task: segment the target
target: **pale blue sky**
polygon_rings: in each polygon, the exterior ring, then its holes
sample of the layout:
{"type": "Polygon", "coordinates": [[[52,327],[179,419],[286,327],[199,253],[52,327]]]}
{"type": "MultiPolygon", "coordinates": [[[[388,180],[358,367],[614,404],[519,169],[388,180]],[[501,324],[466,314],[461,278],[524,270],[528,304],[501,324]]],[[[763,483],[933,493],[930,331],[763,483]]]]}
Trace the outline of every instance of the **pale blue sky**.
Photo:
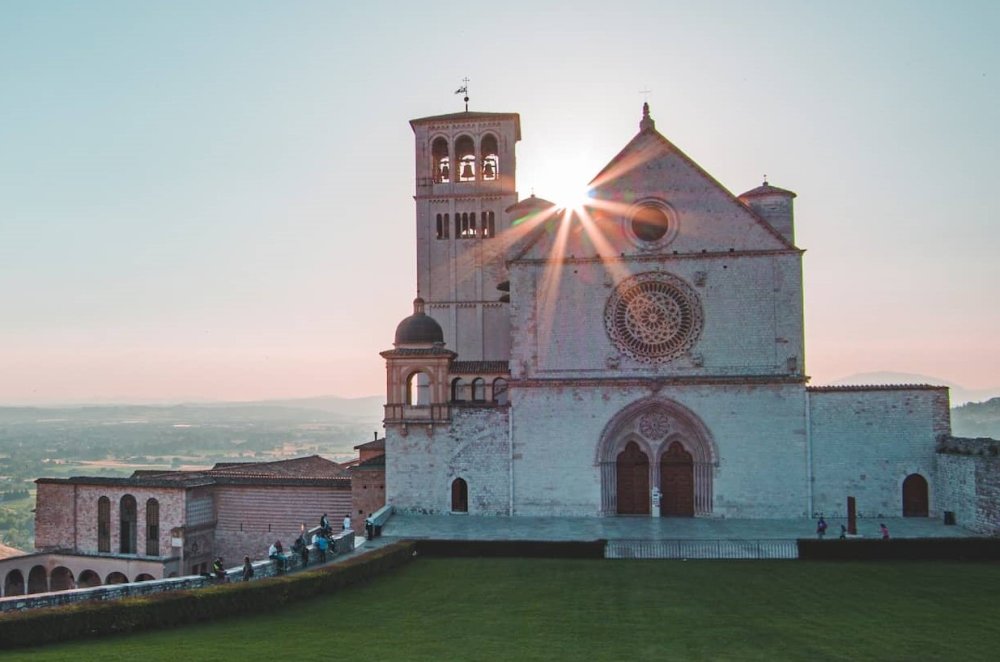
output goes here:
{"type": "Polygon", "coordinates": [[[1000,3],[990,2],[468,2],[0,2],[0,403],[379,394],[384,388],[383,351],[414,296],[413,142],[408,119],[462,109],[454,91],[468,75],[473,109],[521,113],[518,190],[545,196],[571,179],[586,182],[635,134],[645,87],[659,130],[736,194],[753,187],[766,172],[772,184],[796,191],[797,243],[805,249],[807,370],[818,384],[860,371],[891,370],[928,374],[976,388],[1000,386],[999,234],[996,183],[1000,177],[1000,3]]]}

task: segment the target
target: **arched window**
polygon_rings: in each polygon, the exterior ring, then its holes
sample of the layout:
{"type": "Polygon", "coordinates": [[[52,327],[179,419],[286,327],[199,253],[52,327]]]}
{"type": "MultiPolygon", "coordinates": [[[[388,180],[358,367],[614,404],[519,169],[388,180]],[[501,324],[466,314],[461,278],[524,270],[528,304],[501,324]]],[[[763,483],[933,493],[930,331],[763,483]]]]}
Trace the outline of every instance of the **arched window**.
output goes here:
{"type": "Polygon", "coordinates": [[[23,574],[20,570],[16,569],[10,571],[7,575],[4,581],[3,592],[3,596],[13,596],[24,595],[25,591],[25,583],[23,574]]]}
{"type": "Polygon", "coordinates": [[[87,588],[101,585],[101,580],[99,575],[93,570],[87,569],[80,573],[77,584],[81,588],[87,588]]]}
{"type": "Polygon", "coordinates": [[[482,213],[482,236],[485,238],[491,238],[495,236],[495,215],[493,211],[487,211],[482,213]]]}
{"type": "Polygon", "coordinates": [[[476,402],[484,402],[486,398],[485,395],[485,379],[477,377],[472,382],[472,400],[476,402]]]}
{"type": "Polygon", "coordinates": [[[134,582],[140,582],[153,581],[155,578],[151,575],[147,573],[142,573],[137,575],[134,582]]]}
{"type": "Polygon", "coordinates": [[[482,167],[482,177],[484,181],[489,181],[496,180],[499,175],[499,164],[497,142],[496,137],[491,134],[487,134],[481,141],[482,167]]]}
{"type": "Polygon", "coordinates": [[[466,481],[461,478],[456,478],[451,485],[451,512],[468,512],[468,489],[466,481]]]}
{"type": "Polygon", "coordinates": [[[151,498],[146,501],[146,556],[159,556],[159,505],[157,499],[151,498]]]}
{"type": "Polygon", "coordinates": [[[502,378],[498,378],[494,380],[492,387],[492,398],[494,403],[500,405],[507,405],[509,401],[508,398],[508,385],[506,380],[502,378]]]}
{"type": "Polygon", "coordinates": [[[476,220],[476,213],[463,212],[462,214],[456,213],[455,224],[456,228],[455,230],[457,238],[468,239],[475,238],[477,225],[476,220]]]}
{"type": "Polygon", "coordinates": [[[451,180],[450,162],[448,142],[444,137],[437,137],[432,144],[432,170],[435,183],[449,183],[451,180]]]}
{"type": "Polygon", "coordinates": [[[425,406],[430,405],[430,376],[424,372],[415,372],[408,377],[407,384],[407,392],[406,405],[425,406]]]}
{"type": "Polygon", "coordinates": [[[28,580],[27,593],[32,594],[48,592],[48,577],[45,569],[42,565],[37,565],[32,568],[29,573],[28,580]]]}
{"type": "Polygon", "coordinates": [[[436,215],[436,239],[449,239],[449,227],[450,221],[448,213],[440,214],[440,213],[436,215]]]}
{"type": "Polygon", "coordinates": [[[127,554],[135,554],[137,549],[137,506],[136,499],[131,495],[124,495],[120,500],[120,553],[127,554]]]}
{"type": "Polygon", "coordinates": [[[457,180],[460,182],[470,182],[476,180],[476,160],[474,143],[471,137],[464,135],[457,139],[455,145],[456,159],[459,169],[459,174],[457,180]]]}
{"type": "Polygon", "coordinates": [[[111,548],[110,543],[110,498],[103,496],[98,499],[98,552],[109,553],[111,548]]]}
{"type": "Polygon", "coordinates": [[[57,591],[69,590],[76,587],[72,571],[63,566],[59,566],[52,570],[51,579],[51,591],[57,591]]]}
{"type": "Polygon", "coordinates": [[[453,379],[451,386],[451,398],[452,402],[465,402],[468,398],[468,385],[461,377],[453,379]]]}

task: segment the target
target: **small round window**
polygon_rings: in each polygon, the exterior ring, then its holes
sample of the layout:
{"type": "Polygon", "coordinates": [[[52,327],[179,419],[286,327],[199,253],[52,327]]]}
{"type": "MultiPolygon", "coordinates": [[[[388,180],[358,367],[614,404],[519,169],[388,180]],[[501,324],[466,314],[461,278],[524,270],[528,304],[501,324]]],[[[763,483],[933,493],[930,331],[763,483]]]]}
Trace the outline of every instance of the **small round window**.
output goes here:
{"type": "Polygon", "coordinates": [[[624,219],[625,232],[637,246],[644,250],[654,250],[662,248],[672,241],[677,231],[677,221],[673,210],[665,203],[657,199],[639,200],[629,211],[624,219]]]}
{"type": "Polygon", "coordinates": [[[645,205],[640,207],[632,217],[632,229],[637,238],[646,242],[656,242],[663,238],[669,229],[669,219],[663,210],[657,206],[645,205]]]}

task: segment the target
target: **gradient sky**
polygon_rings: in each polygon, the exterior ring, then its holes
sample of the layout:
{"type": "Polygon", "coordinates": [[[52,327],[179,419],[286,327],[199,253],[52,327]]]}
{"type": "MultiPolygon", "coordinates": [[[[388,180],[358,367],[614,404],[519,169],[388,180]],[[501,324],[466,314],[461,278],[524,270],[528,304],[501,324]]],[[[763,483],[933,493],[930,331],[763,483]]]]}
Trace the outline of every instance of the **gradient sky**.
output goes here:
{"type": "Polygon", "coordinates": [[[372,395],[384,393],[383,351],[415,294],[412,118],[462,110],[454,91],[468,75],[473,110],[521,113],[523,139],[518,148],[518,190],[551,198],[572,182],[586,183],[636,132],[645,88],[658,129],[735,194],[757,186],[765,172],[772,184],[796,191],[796,238],[805,253],[806,367],[817,385],[854,373],[885,370],[923,373],[974,388],[1000,387],[1000,242],[997,188],[1000,181],[1000,3],[992,2],[475,2],[0,1],[0,404],[372,395]]]}

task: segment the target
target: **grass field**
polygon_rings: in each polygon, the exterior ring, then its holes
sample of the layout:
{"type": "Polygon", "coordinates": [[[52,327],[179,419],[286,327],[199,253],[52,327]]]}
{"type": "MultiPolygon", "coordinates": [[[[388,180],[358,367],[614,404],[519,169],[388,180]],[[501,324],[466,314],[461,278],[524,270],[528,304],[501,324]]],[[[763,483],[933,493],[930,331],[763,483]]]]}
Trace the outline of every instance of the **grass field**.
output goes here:
{"type": "Polygon", "coordinates": [[[996,660],[1000,654],[1000,564],[920,563],[720,562],[480,559],[420,559],[372,584],[358,587],[278,613],[188,628],[10,652],[4,660],[227,660],[310,660],[351,658],[362,660],[690,660],[996,660]]]}

